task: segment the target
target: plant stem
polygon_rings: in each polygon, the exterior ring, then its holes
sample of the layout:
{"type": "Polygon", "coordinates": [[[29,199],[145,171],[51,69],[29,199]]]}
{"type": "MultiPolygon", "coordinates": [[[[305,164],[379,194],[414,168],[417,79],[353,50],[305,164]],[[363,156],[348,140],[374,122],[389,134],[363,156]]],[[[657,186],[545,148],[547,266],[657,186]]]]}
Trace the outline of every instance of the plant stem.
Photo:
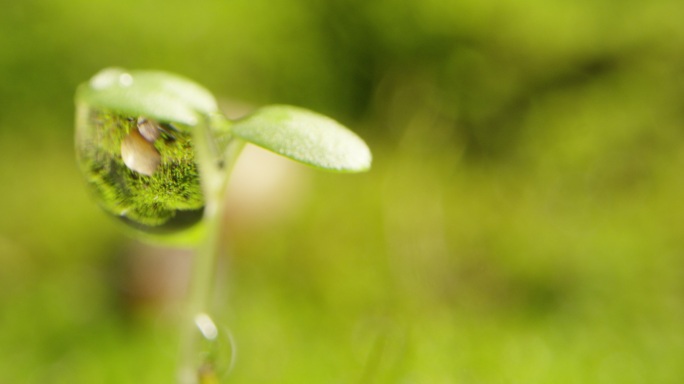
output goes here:
{"type": "Polygon", "coordinates": [[[215,283],[216,264],[220,250],[221,217],[225,188],[231,171],[245,143],[241,140],[232,138],[224,149],[217,148],[214,135],[217,130],[225,130],[229,128],[229,122],[222,116],[213,116],[197,126],[194,134],[196,157],[199,167],[205,201],[205,206],[203,222],[205,229],[204,236],[196,250],[189,288],[188,301],[181,332],[180,358],[178,378],[180,384],[206,384],[218,382],[212,354],[217,342],[218,331],[210,316],[211,310],[210,305],[215,283]]]}

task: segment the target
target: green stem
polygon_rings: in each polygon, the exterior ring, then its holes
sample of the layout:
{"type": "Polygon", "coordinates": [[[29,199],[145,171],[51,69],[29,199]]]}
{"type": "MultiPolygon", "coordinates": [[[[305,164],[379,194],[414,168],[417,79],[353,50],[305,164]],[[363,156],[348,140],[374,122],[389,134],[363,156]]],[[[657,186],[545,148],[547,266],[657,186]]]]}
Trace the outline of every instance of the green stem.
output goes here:
{"type": "Polygon", "coordinates": [[[220,250],[221,218],[225,189],[230,173],[245,142],[235,138],[230,139],[225,149],[217,148],[214,134],[228,133],[229,123],[223,116],[216,115],[197,126],[194,135],[196,156],[199,166],[205,200],[204,222],[205,230],[204,236],[196,251],[190,283],[188,300],[181,334],[179,380],[180,384],[201,384],[217,382],[216,374],[210,350],[204,347],[216,343],[217,330],[211,319],[211,299],[214,287],[217,260],[220,250]]]}

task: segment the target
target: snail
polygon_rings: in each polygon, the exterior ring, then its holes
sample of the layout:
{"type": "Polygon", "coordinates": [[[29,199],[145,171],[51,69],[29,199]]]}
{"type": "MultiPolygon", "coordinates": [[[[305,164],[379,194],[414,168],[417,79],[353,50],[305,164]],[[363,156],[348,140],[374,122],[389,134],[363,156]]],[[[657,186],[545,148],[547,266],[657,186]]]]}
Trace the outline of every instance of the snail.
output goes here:
{"type": "Polygon", "coordinates": [[[160,128],[156,122],[140,117],[137,122],[137,128],[131,131],[121,142],[121,154],[124,164],[130,169],[134,171],[147,176],[151,176],[155,173],[161,162],[161,153],[155,148],[154,143],[160,136],[160,128]]]}
{"type": "Polygon", "coordinates": [[[137,128],[140,133],[147,141],[152,143],[158,139],[161,135],[162,127],[156,122],[143,117],[138,117],[137,122],[137,128]]]}

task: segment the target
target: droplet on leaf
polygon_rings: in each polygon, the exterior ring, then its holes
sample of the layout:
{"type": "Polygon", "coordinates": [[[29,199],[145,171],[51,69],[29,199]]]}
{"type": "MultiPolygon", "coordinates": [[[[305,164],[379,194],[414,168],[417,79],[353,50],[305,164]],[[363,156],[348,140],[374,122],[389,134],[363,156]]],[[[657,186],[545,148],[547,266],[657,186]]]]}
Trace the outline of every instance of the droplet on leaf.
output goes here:
{"type": "Polygon", "coordinates": [[[77,107],[76,148],[79,165],[94,196],[103,209],[134,228],[151,233],[170,233],[191,227],[202,219],[204,203],[192,139],[191,127],[178,124],[171,125],[141,116],[124,116],[113,111],[94,108],[81,103],[77,107]]]}

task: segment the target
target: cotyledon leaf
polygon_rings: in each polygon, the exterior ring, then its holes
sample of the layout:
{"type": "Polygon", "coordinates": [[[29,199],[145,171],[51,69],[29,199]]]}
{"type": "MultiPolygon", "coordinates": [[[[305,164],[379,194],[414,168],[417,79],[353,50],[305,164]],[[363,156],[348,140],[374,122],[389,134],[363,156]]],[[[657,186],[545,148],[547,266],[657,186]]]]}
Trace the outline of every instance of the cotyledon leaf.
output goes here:
{"type": "Polygon", "coordinates": [[[92,77],[90,81],[81,85],[77,91],[76,99],[77,103],[84,103],[92,107],[114,111],[124,114],[135,116],[145,116],[162,121],[176,122],[192,126],[198,123],[199,116],[218,112],[217,104],[212,94],[206,89],[194,82],[181,76],[162,71],[146,70],[127,71],[120,68],[107,68],[92,77]]]}
{"type": "Polygon", "coordinates": [[[283,105],[262,107],[246,117],[234,122],[232,126],[232,133],[239,138],[294,160],[322,169],[341,172],[361,172],[369,169],[372,161],[372,155],[366,143],[357,135],[336,121],[327,117],[302,108],[283,105]]]}

